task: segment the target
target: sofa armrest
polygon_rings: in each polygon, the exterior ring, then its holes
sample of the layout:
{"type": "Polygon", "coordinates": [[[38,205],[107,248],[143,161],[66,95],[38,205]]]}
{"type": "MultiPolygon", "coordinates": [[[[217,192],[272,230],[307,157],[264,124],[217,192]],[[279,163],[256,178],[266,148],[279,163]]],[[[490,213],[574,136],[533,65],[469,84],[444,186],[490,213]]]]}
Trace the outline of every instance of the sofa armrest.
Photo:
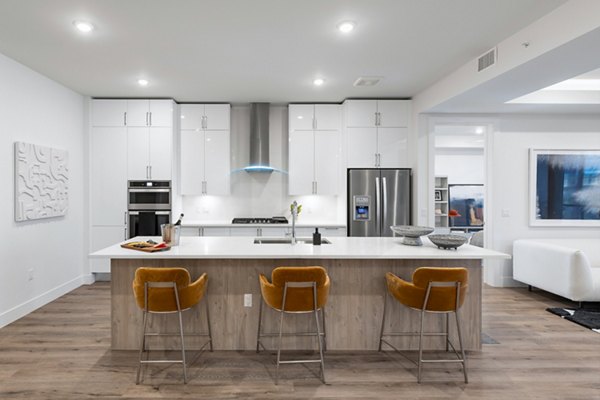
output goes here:
{"type": "Polygon", "coordinates": [[[513,247],[513,275],[514,279],[576,301],[595,301],[592,297],[600,297],[600,293],[594,293],[594,285],[599,285],[594,281],[598,278],[592,272],[587,258],[582,251],[572,248],[550,243],[539,242],[531,240],[516,240],[513,247]]]}

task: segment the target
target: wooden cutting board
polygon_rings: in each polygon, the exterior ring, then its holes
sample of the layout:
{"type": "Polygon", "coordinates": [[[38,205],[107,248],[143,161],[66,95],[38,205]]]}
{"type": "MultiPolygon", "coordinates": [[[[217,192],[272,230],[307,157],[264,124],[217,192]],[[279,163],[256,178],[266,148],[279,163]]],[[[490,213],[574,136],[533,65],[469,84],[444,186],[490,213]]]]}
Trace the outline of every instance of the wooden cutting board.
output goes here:
{"type": "Polygon", "coordinates": [[[140,242],[129,242],[131,243],[127,243],[121,244],[122,249],[123,248],[140,251],[152,253],[155,252],[165,251],[170,250],[171,246],[167,245],[166,247],[156,248],[155,248],[153,244],[145,244],[142,246],[144,247],[140,246],[140,242]]]}

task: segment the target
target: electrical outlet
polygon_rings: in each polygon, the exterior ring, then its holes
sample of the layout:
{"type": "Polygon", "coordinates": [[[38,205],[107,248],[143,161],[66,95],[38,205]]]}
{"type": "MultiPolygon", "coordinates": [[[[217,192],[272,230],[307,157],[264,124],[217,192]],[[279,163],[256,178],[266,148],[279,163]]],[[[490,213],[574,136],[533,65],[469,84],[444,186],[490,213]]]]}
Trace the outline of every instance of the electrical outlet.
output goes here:
{"type": "Polygon", "coordinates": [[[252,294],[244,294],[244,307],[252,307],[252,294]]]}
{"type": "Polygon", "coordinates": [[[32,281],[34,278],[34,270],[35,269],[31,268],[29,269],[28,270],[28,281],[32,281]]]}

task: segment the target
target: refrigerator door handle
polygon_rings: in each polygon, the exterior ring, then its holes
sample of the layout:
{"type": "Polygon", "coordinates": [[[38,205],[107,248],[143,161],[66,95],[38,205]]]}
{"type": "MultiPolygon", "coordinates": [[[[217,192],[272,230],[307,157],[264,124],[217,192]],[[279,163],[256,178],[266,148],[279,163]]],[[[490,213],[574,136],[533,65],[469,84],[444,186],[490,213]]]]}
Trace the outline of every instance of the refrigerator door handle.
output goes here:
{"type": "Polygon", "coordinates": [[[387,181],[386,177],[382,177],[383,190],[382,199],[383,216],[382,223],[382,228],[381,227],[382,235],[386,231],[388,227],[384,226],[383,225],[385,222],[386,224],[388,220],[387,205],[387,181]]]}
{"type": "Polygon", "coordinates": [[[381,234],[381,205],[380,186],[380,182],[379,177],[375,177],[376,193],[376,207],[377,211],[376,216],[376,229],[379,233],[380,236],[381,234]]]}

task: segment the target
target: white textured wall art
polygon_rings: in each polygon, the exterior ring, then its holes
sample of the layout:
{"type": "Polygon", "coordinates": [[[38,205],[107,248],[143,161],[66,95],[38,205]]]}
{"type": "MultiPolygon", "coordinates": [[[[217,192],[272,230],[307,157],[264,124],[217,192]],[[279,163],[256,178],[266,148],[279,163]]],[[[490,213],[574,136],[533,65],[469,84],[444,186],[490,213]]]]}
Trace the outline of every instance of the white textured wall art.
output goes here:
{"type": "Polygon", "coordinates": [[[21,142],[15,142],[15,221],[23,221],[62,216],[66,214],[68,209],[68,155],[67,151],[21,142]]]}

